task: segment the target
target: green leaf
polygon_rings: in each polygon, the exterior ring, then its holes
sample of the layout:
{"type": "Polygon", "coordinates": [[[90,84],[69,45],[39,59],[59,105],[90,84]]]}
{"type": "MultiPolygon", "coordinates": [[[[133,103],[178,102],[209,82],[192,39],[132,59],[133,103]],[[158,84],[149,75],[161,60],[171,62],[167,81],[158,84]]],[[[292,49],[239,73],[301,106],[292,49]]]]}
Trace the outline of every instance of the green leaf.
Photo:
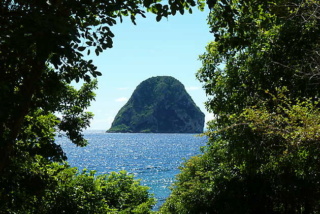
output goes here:
{"type": "Polygon", "coordinates": [[[83,51],[87,48],[82,46],[81,46],[79,47],[78,48],[79,51],[83,51]]]}

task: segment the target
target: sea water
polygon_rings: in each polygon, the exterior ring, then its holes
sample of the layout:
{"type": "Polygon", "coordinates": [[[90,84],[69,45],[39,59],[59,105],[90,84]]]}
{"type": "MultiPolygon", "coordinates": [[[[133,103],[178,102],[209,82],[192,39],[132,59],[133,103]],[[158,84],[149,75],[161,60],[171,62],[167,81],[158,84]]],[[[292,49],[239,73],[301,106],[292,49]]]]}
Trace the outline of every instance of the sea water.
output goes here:
{"type": "Polygon", "coordinates": [[[96,170],[98,174],[102,174],[109,173],[113,171],[118,171],[125,170],[129,173],[133,173],[136,179],[141,179],[141,184],[150,187],[149,192],[154,195],[158,202],[154,209],[159,208],[170,194],[169,186],[174,182],[176,176],[179,172],[179,166],[186,160],[193,156],[200,154],[200,147],[205,145],[207,139],[204,137],[200,137],[194,134],[148,134],[106,133],[103,131],[90,131],[83,134],[90,144],[85,147],[78,147],[71,143],[64,137],[57,137],[56,142],[61,145],[65,152],[68,158],[68,163],[73,167],[77,167],[81,170],[85,168],[89,170],[96,170]]]}

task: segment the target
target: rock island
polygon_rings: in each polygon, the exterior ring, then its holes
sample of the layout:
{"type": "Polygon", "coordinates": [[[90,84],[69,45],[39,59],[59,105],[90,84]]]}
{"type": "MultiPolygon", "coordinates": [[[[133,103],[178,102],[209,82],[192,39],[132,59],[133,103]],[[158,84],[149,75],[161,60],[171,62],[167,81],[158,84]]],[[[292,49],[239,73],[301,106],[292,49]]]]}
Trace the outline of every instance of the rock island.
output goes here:
{"type": "Polygon", "coordinates": [[[106,132],[135,133],[199,133],[203,132],[205,115],[196,105],[181,82],[174,78],[169,76],[160,76],[150,78],[139,84],[128,101],[120,110],[117,114],[113,122],[111,128],[106,132]]]}

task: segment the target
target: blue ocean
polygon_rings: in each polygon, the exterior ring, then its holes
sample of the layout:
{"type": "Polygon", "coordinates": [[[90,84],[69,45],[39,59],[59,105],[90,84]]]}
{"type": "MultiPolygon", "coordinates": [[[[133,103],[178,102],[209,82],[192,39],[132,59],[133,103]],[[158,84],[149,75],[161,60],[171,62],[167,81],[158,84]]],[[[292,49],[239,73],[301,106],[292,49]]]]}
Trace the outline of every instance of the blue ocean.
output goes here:
{"type": "Polygon", "coordinates": [[[173,183],[175,177],[179,172],[178,167],[187,159],[200,153],[200,148],[206,144],[206,137],[200,137],[194,134],[149,134],[105,133],[105,131],[89,131],[84,133],[85,137],[88,141],[89,145],[83,148],[77,147],[64,137],[58,137],[56,140],[63,148],[67,155],[69,164],[80,169],[86,168],[89,170],[96,170],[97,174],[108,173],[114,171],[126,170],[128,172],[133,174],[137,179],[141,179],[141,184],[150,187],[150,193],[154,194],[157,200],[157,204],[154,209],[158,209],[165,200],[170,194],[169,186],[173,183]]]}

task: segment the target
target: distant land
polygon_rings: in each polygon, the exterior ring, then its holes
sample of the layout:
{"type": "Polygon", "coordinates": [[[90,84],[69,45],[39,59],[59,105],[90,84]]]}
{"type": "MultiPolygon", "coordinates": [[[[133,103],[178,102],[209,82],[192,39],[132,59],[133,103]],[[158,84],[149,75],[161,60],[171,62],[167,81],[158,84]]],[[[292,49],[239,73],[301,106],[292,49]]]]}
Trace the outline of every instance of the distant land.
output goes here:
{"type": "Polygon", "coordinates": [[[174,78],[169,76],[159,76],[157,77],[152,77],[139,84],[128,101],[120,110],[117,114],[113,122],[111,128],[106,132],[133,133],[203,133],[205,114],[199,109],[185,89],[184,85],[181,82],[174,78]]]}

